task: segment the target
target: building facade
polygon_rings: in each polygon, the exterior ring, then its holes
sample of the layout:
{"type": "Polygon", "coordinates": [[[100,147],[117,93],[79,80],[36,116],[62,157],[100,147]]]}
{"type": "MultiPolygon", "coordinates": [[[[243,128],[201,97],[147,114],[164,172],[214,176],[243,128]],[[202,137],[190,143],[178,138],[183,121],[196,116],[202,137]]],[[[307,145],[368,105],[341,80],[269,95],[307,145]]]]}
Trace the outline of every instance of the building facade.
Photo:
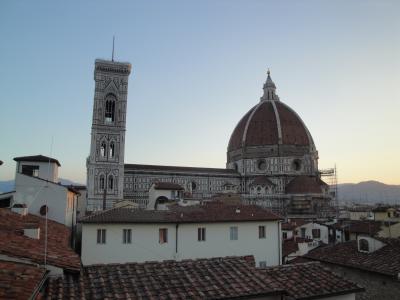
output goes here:
{"type": "Polygon", "coordinates": [[[64,186],[59,183],[58,168],[62,165],[56,159],[41,155],[27,156],[13,158],[16,162],[15,185],[15,191],[0,194],[0,207],[24,206],[30,214],[44,217],[46,216],[50,219],[65,225],[71,228],[75,226],[76,222],[77,205],[80,193],[72,187],[64,186]]]}
{"type": "Polygon", "coordinates": [[[115,208],[90,215],[82,220],[82,263],[86,265],[104,263],[118,263],[190,259],[232,256],[253,255],[257,265],[262,267],[279,265],[281,260],[280,216],[254,205],[228,205],[217,202],[211,202],[202,205],[186,207],[174,205],[167,210],[141,210],[129,208],[115,208]]]}
{"type": "Polygon", "coordinates": [[[95,205],[104,208],[111,205],[115,201],[123,199],[124,163],[124,156],[128,81],[132,66],[128,63],[100,60],[96,60],[94,74],[95,86],[93,110],[90,154],[87,160],[87,199],[89,208],[95,205]]]}
{"type": "Polygon", "coordinates": [[[318,168],[318,153],[310,133],[301,118],[289,107],[281,101],[276,93],[276,87],[269,73],[263,88],[264,92],[258,104],[251,108],[238,123],[231,136],[228,144],[226,168],[205,168],[128,164],[124,164],[124,142],[128,78],[130,71],[130,65],[111,61],[95,61],[95,80],[96,84],[94,102],[92,130],[91,151],[88,160],[88,210],[97,210],[111,207],[116,200],[124,199],[138,203],[142,208],[147,206],[150,187],[156,182],[167,182],[181,185],[184,189],[184,198],[195,200],[206,200],[222,193],[232,193],[239,194],[243,202],[265,206],[284,215],[308,217],[326,217],[333,214],[332,203],[328,185],[321,180],[318,168]],[[114,111],[113,107],[110,102],[116,105],[114,111]]]}

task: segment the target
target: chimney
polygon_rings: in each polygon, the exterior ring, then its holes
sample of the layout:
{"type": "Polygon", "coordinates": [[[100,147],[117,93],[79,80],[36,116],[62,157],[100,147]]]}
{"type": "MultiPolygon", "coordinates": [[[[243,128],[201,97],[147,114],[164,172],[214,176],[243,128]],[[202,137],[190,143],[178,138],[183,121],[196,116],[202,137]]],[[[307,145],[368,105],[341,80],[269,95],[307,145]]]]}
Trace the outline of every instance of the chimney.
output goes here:
{"type": "Polygon", "coordinates": [[[11,209],[12,212],[17,213],[23,216],[26,216],[28,212],[28,210],[26,206],[26,204],[21,204],[17,203],[13,205],[11,209]]]}

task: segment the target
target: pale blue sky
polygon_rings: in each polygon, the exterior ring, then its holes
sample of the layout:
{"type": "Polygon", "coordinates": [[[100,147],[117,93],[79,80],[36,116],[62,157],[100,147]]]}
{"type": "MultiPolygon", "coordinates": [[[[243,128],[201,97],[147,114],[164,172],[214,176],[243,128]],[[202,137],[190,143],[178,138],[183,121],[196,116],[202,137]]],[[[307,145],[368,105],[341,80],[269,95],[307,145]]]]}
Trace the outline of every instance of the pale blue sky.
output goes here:
{"type": "Polygon", "coordinates": [[[278,1],[181,1],[48,1],[0,1],[0,75],[1,85],[0,134],[0,157],[5,163],[0,169],[0,180],[13,179],[15,164],[12,157],[38,154],[51,155],[61,161],[60,177],[86,182],[85,160],[89,152],[91,118],[94,86],[93,75],[94,59],[111,57],[112,36],[116,34],[116,60],[132,62],[133,69],[129,84],[125,162],[192,166],[225,167],[227,142],[237,122],[260,98],[268,66],[281,100],[297,111],[308,127],[319,151],[320,167],[327,168],[337,164],[339,181],[354,182],[372,179],[400,185],[400,88],[400,1],[278,1]]]}

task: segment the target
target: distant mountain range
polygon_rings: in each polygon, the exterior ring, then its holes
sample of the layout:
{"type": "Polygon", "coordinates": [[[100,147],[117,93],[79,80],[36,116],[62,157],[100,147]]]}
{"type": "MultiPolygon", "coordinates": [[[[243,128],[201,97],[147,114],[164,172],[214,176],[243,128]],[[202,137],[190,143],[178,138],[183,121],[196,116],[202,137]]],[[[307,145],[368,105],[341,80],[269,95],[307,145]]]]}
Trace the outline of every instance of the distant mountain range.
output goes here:
{"type": "Polygon", "coordinates": [[[400,204],[400,185],[389,185],[376,181],[366,181],[355,184],[353,183],[338,184],[338,196],[341,203],[348,202],[346,203],[354,202],[352,203],[365,204],[381,203],[390,204],[400,204]]]}
{"type": "MultiPolygon", "coordinates": [[[[0,181],[0,193],[10,192],[11,191],[15,190],[15,184],[14,180],[10,180],[6,181],[0,181]]],[[[82,185],[79,183],[77,183],[67,179],[59,178],[60,183],[63,185],[82,185]]]]}
{"type": "MultiPolygon", "coordinates": [[[[350,202],[361,204],[386,203],[387,204],[400,204],[400,185],[389,185],[376,181],[365,181],[356,184],[352,183],[338,184],[338,191],[339,201],[342,203],[352,203],[350,202]]],[[[10,180],[6,181],[0,181],[0,192],[8,192],[14,190],[14,180],[10,180]]],[[[61,184],[66,185],[75,184],[79,184],[67,179],[60,178],[61,184]]]]}

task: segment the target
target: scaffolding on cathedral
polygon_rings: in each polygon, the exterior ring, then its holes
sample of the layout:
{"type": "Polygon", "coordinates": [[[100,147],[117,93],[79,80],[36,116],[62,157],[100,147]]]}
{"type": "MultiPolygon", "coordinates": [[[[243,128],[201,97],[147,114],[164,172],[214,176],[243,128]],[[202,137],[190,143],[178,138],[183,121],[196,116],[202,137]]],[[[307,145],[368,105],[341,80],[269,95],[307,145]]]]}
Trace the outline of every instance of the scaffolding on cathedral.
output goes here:
{"type": "Polygon", "coordinates": [[[323,179],[329,186],[330,187],[329,192],[332,200],[331,201],[331,206],[335,209],[336,215],[337,218],[339,215],[339,204],[338,191],[337,170],[336,165],[335,164],[334,168],[323,169],[319,170],[320,175],[323,179]]]}

